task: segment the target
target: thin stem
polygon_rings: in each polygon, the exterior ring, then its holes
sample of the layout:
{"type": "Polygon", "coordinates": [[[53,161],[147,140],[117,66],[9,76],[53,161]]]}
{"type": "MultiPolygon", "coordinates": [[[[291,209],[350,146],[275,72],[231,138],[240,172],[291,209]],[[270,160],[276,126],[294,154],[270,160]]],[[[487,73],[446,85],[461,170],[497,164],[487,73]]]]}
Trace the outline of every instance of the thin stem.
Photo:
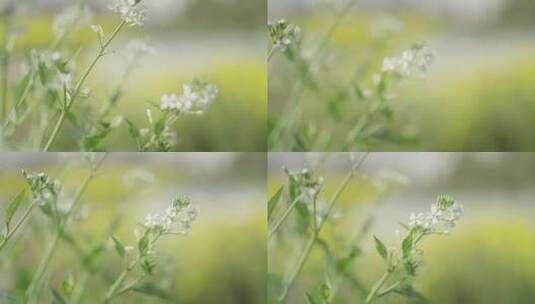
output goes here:
{"type": "Polygon", "coordinates": [[[274,54],[275,54],[276,48],[277,47],[272,47],[269,51],[267,57],[267,61],[269,62],[274,54]]]}
{"type": "Polygon", "coordinates": [[[35,204],[31,203],[24,213],[14,226],[9,231],[6,235],[2,242],[0,244],[0,250],[4,249],[3,248],[12,237],[22,224],[27,218],[31,212],[35,204]]]}
{"type": "Polygon", "coordinates": [[[82,183],[75,195],[69,209],[65,215],[63,221],[58,225],[54,235],[52,243],[42,259],[38,268],[38,269],[34,275],[26,292],[26,302],[30,304],[36,303],[39,291],[40,291],[42,283],[42,278],[44,275],[53,256],[58,244],[58,241],[63,233],[66,225],[74,209],[77,205],[89,184],[95,176],[97,170],[106,158],[105,155],[95,166],[91,168],[91,172],[82,183]]]}
{"type": "Polygon", "coordinates": [[[112,298],[114,297],[117,291],[121,286],[122,284],[126,279],[130,270],[127,266],[115,281],[110,287],[107,292],[106,294],[104,303],[110,303],[112,298]]]}
{"type": "Polygon", "coordinates": [[[81,300],[83,293],[84,292],[90,277],[90,273],[89,272],[84,270],[81,275],[74,289],[71,298],[70,296],[69,304],[78,304],[81,300]]]}
{"type": "Polygon", "coordinates": [[[289,290],[292,286],[304,266],[313,246],[325,223],[330,215],[333,208],[335,204],[351,180],[355,175],[357,171],[364,162],[367,157],[369,153],[366,153],[351,169],[342,182],[336,191],[331,198],[325,215],[319,224],[316,230],[315,229],[307,242],[303,252],[299,259],[295,268],[294,272],[292,272],[287,281],[280,297],[279,298],[279,302],[284,302],[288,294],[289,290]]]}
{"type": "Polygon", "coordinates": [[[67,115],[79,94],[85,81],[96,65],[100,58],[104,56],[106,50],[113,40],[118,34],[122,28],[126,25],[126,22],[123,20],[115,29],[105,43],[101,46],[99,51],[82,76],[78,82],[69,101],[66,101],[67,105],[61,109],[61,113],[59,118],[55,125],[53,130],[43,150],[45,152],[47,152],[55,141],[67,115]]]}
{"type": "Polygon", "coordinates": [[[300,198],[298,197],[293,200],[293,201],[284,212],[279,219],[274,225],[272,229],[270,230],[268,235],[268,239],[272,237],[277,231],[296,205],[300,198]]]}
{"type": "Polygon", "coordinates": [[[389,278],[391,274],[391,272],[387,270],[385,270],[385,271],[381,277],[375,284],[372,288],[366,299],[366,303],[372,303],[378,296],[378,294],[380,290],[389,278]]]}

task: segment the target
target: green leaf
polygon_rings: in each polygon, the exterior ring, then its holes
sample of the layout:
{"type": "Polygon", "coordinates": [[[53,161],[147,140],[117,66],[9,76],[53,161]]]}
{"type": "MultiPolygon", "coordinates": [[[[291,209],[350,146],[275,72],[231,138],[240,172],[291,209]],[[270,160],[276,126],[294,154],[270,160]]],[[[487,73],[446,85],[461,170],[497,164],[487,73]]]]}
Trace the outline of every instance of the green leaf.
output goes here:
{"type": "Polygon", "coordinates": [[[82,144],[84,151],[91,152],[99,150],[101,150],[101,144],[104,139],[108,136],[111,131],[111,128],[102,128],[94,134],[86,137],[83,139],[82,144]]]}
{"type": "Polygon", "coordinates": [[[121,257],[124,257],[126,255],[126,251],[123,245],[122,244],[116,237],[112,236],[112,241],[113,239],[115,249],[121,257]]]}
{"type": "Polygon", "coordinates": [[[171,300],[171,297],[168,292],[162,289],[158,286],[154,284],[150,283],[145,283],[141,285],[133,288],[132,289],[133,291],[146,295],[156,297],[165,300],[171,300]]]}
{"type": "Polygon", "coordinates": [[[269,199],[268,204],[268,221],[269,221],[273,212],[280,201],[284,187],[282,185],[277,192],[269,199]]]}
{"type": "Polygon", "coordinates": [[[104,251],[104,247],[103,245],[99,245],[95,247],[94,247],[90,252],[83,256],[82,261],[82,265],[87,269],[92,272],[96,271],[98,267],[98,259],[103,251],[104,251]]]}
{"type": "Polygon", "coordinates": [[[403,239],[402,244],[402,251],[403,257],[408,257],[410,254],[412,250],[413,246],[413,233],[411,230],[408,235],[403,239]]]}
{"type": "Polygon", "coordinates": [[[344,257],[339,259],[336,264],[336,268],[338,272],[345,274],[347,274],[351,272],[352,265],[353,265],[357,257],[360,255],[361,251],[358,247],[352,247],[349,253],[344,257]]]}
{"type": "Polygon", "coordinates": [[[376,236],[373,236],[375,241],[375,247],[377,251],[382,258],[387,259],[388,257],[388,251],[386,247],[383,243],[383,242],[379,240],[376,236]]]}
{"type": "Polygon", "coordinates": [[[13,217],[23,201],[26,190],[25,189],[21,191],[17,194],[17,195],[11,202],[8,206],[5,212],[4,217],[5,223],[7,230],[9,230],[9,226],[13,218],[13,217]]]}

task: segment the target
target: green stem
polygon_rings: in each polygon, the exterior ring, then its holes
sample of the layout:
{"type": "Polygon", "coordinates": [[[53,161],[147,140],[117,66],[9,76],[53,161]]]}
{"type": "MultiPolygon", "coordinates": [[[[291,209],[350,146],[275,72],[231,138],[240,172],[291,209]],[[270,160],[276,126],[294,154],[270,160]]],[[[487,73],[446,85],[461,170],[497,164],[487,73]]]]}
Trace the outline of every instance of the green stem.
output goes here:
{"type": "Polygon", "coordinates": [[[3,248],[15,233],[30,214],[34,206],[34,205],[32,202],[21,217],[8,233],[6,235],[2,242],[0,244],[0,250],[4,249],[3,248]]]}
{"type": "Polygon", "coordinates": [[[106,294],[104,303],[111,303],[111,300],[115,295],[117,291],[121,286],[126,279],[130,270],[127,266],[119,276],[112,285],[111,285],[106,294]]]}
{"type": "Polygon", "coordinates": [[[389,278],[391,274],[391,272],[387,270],[385,270],[385,271],[381,277],[374,285],[370,291],[366,299],[366,303],[372,303],[378,296],[378,294],[380,290],[389,278]]]}
{"type": "Polygon", "coordinates": [[[355,175],[358,169],[364,162],[368,155],[367,152],[351,169],[329,201],[328,208],[325,215],[318,225],[317,229],[313,231],[313,233],[309,239],[306,244],[303,252],[298,261],[294,271],[292,272],[287,281],[283,290],[283,292],[279,298],[279,302],[284,302],[288,295],[289,290],[293,285],[297,277],[303,268],[316,240],[322,229],[325,223],[330,215],[335,204],[351,180],[355,175]]]}
{"type": "Polygon", "coordinates": [[[82,76],[78,82],[69,101],[68,100],[65,107],[61,109],[61,113],[59,118],[56,123],[52,132],[43,150],[45,152],[47,152],[55,141],[64,122],[66,117],[79,94],[85,81],[96,65],[100,58],[104,56],[106,50],[114,39],[118,34],[122,28],[126,25],[126,21],[122,21],[115,29],[105,43],[101,46],[99,51],[82,76]]]}
{"type": "Polygon", "coordinates": [[[3,46],[4,46],[2,59],[1,66],[1,76],[0,91],[1,97],[0,103],[1,101],[1,107],[0,120],[2,123],[4,122],[7,109],[7,96],[9,72],[9,52],[7,44],[8,44],[9,18],[10,17],[6,14],[3,19],[4,19],[4,33],[3,46]]]}
{"type": "Polygon", "coordinates": [[[71,204],[69,209],[65,215],[63,221],[58,225],[54,235],[52,243],[42,259],[38,268],[32,279],[28,288],[25,293],[26,299],[26,303],[33,304],[37,302],[37,298],[42,284],[42,278],[46,271],[56,249],[60,238],[64,231],[66,223],[67,223],[74,209],[77,205],[92,179],[94,178],[96,172],[106,157],[103,157],[91,170],[90,174],[86,178],[76,193],[71,204]]]}
{"type": "Polygon", "coordinates": [[[90,273],[88,271],[84,270],[81,275],[75,287],[68,303],[71,304],[78,304],[81,300],[83,293],[85,290],[90,277],[90,273]]]}
{"type": "Polygon", "coordinates": [[[268,239],[272,237],[274,235],[285,220],[287,217],[291,212],[298,202],[299,201],[299,197],[293,200],[293,201],[284,212],[279,219],[274,225],[272,229],[270,230],[268,235],[268,239]]]}
{"type": "Polygon", "coordinates": [[[42,284],[42,279],[51,261],[57,246],[59,238],[60,238],[59,227],[54,236],[41,261],[25,293],[25,303],[29,304],[33,304],[37,303],[37,299],[41,284],[42,284]]]}

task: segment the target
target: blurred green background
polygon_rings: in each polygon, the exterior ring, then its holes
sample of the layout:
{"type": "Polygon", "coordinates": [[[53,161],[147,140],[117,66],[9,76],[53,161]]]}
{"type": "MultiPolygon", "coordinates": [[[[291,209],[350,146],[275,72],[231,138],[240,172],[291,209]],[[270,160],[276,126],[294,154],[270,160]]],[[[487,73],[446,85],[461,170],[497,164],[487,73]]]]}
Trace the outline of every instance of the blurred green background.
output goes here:
{"type": "MultiPolygon", "coordinates": [[[[118,303],[265,303],[266,246],[265,241],[266,226],[265,221],[265,153],[154,153],[132,154],[112,153],[106,160],[99,175],[90,185],[80,205],[79,215],[69,229],[82,249],[88,251],[102,241],[111,238],[107,231],[114,220],[120,224],[114,234],[126,245],[133,245],[135,241],[133,229],[144,220],[146,214],[163,211],[177,194],[188,195],[199,210],[199,217],[193,224],[189,235],[166,237],[159,242],[157,265],[154,275],[147,280],[162,289],[171,300],[167,301],[137,293],[128,294],[117,299],[118,303]],[[155,178],[152,184],[131,184],[136,176],[146,176],[150,172],[155,178]]],[[[18,302],[39,262],[50,235],[45,219],[38,209],[34,209],[26,225],[15,238],[16,243],[7,246],[0,253],[0,303],[18,302]]],[[[81,154],[53,154],[9,153],[0,155],[0,210],[4,210],[7,203],[25,185],[20,169],[38,172],[42,170],[60,178],[67,193],[72,193],[79,185],[86,174],[85,163],[80,160],[81,154]]],[[[62,241],[45,276],[45,285],[39,303],[51,303],[51,288],[60,289],[62,281],[72,274],[76,281],[80,276],[80,255],[76,254],[69,242],[62,241]]],[[[97,271],[89,280],[83,303],[101,302],[107,289],[122,270],[122,261],[113,248],[112,242],[108,242],[108,246],[97,263],[97,271]]]]}
{"type": "MultiPolygon", "coordinates": [[[[222,1],[210,0],[162,0],[143,3],[148,9],[148,20],[144,26],[127,28],[112,45],[112,52],[99,63],[88,84],[93,91],[88,103],[94,108],[106,101],[120,81],[129,58],[125,47],[130,40],[137,39],[147,40],[158,52],[154,55],[147,55],[142,58],[127,83],[124,95],[115,113],[128,117],[138,126],[147,125],[145,110],[160,101],[162,94],[181,93],[183,82],[189,82],[194,78],[202,78],[219,86],[220,95],[205,115],[182,118],[176,128],[179,142],[175,149],[179,151],[243,151],[260,152],[266,150],[266,79],[265,56],[266,42],[264,36],[267,6],[265,1],[255,0],[222,1]]],[[[108,34],[118,22],[118,18],[107,7],[110,1],[29,0],[17,2],[19,7],[15,26],[20,27],[21,35],[16,44],[17,55],[14,59],[22,59],[24,53],[32,49],[39,50],[49,48],[54,39],[52,28],[53,17],[67,7],[79,2],[88,4],[93,12],[92,24],[101,24],[108,34]]],[[[74,33],[67,43],[72,53],[81,48],[77,61],[78,71],[86,66],[97,50],[98,40],[88,25],[74,33]]],[[[130,138],[124,124],[106,140],[104,145],[111,151],[130,151],[136,145],[130,138]]],[[[62,151],[78,150],[77,142],[81,134],[72,124],[68,124],[56,149],[62,151]]],[[[77,110],[83,114],[87,107],[79,106],[77,110]]],[[[12,66],[16,75],[16,61],[12,66]]]]}
{"type": "MultiPolygon", "coordinates": [[[[380,68],[380,63],[385,56],[395,56],[415,43],[424,43],[435,52],[436,58],[426,79],[406,82],[400,86],[401,91],[395,105],[397,122],[410,122],[405,134],[416,137],[416,141],[380,142],[370,148],[377,151],[532,151],[534,147],[535,122],[532,115],[535,111],[535,42],[534,38],[535,26],[535,3],[530,0],[464,0],[442,1],[380,0],[357,0],[354,9],[342,21],[330,42],[331,51],[323,63],[317,62],[314,68],[320,71],[317,82],[329,88],[323,92],[307,92],[303,109],[308,118],[317,120],[320,128],[331,123],[326,118],[330,101],[335,99],[351,75],[370,68],[372,73],[380,68]],[[384,41],[386,31],[391,34],[384,41]],[[372,66],[361,66],[362,61],[372,66]]],[[[286,18],[302,27],[305,45],[310,45],[308,54],[313,52],[313,46],[335,20],[336,5],[346,1],[270,0],[269,19],[286,18]]],[[[278,55],[270,64],[269,87],[269,116],[271,121],[278,117],[292,86],[291,78],[285,76],[295,74],[282,57],[278,55]]],[[[340,110],[351,112],[355,107],[347,104],[340,110]]],[[[344,134],[333,132],[332,136],[343,138],[344,134]]]]}
{"type": "MultiPolygon", "coordinates": [[[[398,223],[407,222],[411,212],[426,212],[438,194],[449,194],[464,206],[464,213],[459,224],[448,237],[430,237],[423,245],[423,264],[415,280],[415,286],[432,303],[480,304],[501,303],[533,303],[535,299],[535,226],[534,183],[535,153],[370,153],[359,174],[344,193],[337,206],[341,218],[334,224],[329,224],[321,235],[331,248],[336,248],[338,256],[345,256],[352,245],[360,249],[351,270],[367,290],[380,276],[383,270],[382,258],[375,252],[372,235],[379,237],[389,246],[397,243],[396,230],[402,230],[398,223]],[[371,219],[372,225],[361,243],[354,242],[366,218],[371,219]],[[379,195],[379,189],[388,190],[379,195]],[[403,181],[404,185],[392,181],[403,181]]],[[[347,172],[349,160],[346,153],[272,153],[269,158],[269,193],[273,194],[284,180],[281,168],[285,164],[289,169],[312,168],[325,177],[325,197],[329,198],[347,172]]],[[[315,292],[324,281],[325,267],[326,262],[324,252],[316,247],[299,279],[291,299],[292,303],[302,303],[304,292],[315,292]]],[[[289,239],[278,244],[272,244],[276,250],[270,251],[268,268],[271,273],[283,273],[285,265],[297,253],[282,249],[300,244],[298,240],[289,239]]],[[[365,293],[345,280],[339,287],[338,296],[333,303],[364,303],[365,293]]],[[[376,303],[411,303],[395,295],[390,295],[376,303]]]]}

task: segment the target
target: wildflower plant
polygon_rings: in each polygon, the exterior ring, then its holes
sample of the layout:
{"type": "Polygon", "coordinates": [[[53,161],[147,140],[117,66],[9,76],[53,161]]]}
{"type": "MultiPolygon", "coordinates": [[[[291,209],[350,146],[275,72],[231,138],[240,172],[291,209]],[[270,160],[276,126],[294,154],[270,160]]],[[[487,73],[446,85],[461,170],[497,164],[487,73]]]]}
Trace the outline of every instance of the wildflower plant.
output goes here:
{"type": "MultiPolygon", "coordinates": [[[[53,43],[45,50],[29,50],[26,55],[14,51],[19,34],[15,30],[8,32],[2,53],[3,63],[0,67],[1,91],[0,135],[5,149],[24,149],[48,151],[57,146],[60,140],[62,144],[77,145],[82,151],[102,151],[107,149],[106,140],[110,135],[121,128],[132,129],[131,123],[125,124],[126,116],[115,112],[120,101],[124,98],[126,84],[130,75],[138,65],[142,56],[155,54],[154,48],[147,44],[146,40],[136,39],[127,45],[125,52],[130,57],[120,81],[109,97],[104,99],[103,106],[99,110],[91,100],[98,98],[88,84],[88,80],[98,67],[103,58],[114,52],[112,48],[117,39],[126,29],[142,27],[147,19],[147,9],[142,0],[112,0],[108,5],[108,9],[113,12],[118,20],[114,28],[109,30],[98,24],[93,24],[93,13],[87,4],[75,4],[66,8],[55,17],[51,29],[55,37],[53,43]],[[84,48],[74,46],[73,39],[79,31],[89,28],[95,35],[97,46],[96,52],[86,66],[80,66],[77,61],[84,48]],[[79,139],[76,143],[62,138],[66,126],[75,128],[79,139]],[[12,77],[16,66],[21,66],[18,77],[12,77]]],[[[203,114],[217,95],[217,88],[213,85],[208,85],[203,81],[195,80],[191,83],[184,85],[184,94],[172,105],[172,109],[183,114],[203,114]]],[[[130,133],[139,150],[169,151],[177,141],[171,141],[169,136],[179,115],[175,113],[162,119],[163,128],[155,127],[146,134],[146,142],[140,144],[141,138],[138,133],[130,133]]],[[[13,3],[4,13],[2,19],[8,29],[13,28],[12,23],[17,13],[17,4],[13,3]]],[[[173,94],[165,100],[173,102],[173,94]]]]}
{"type": "MultiPolygon", "coordinates": [[[[107,212],[113,212],[110,222],[105,225],[102,233],[96,237],[86,235],[81,227],[82,215],[87,204],[83,204],[88,187],[100,174],[107,154],[92,154],[84,156],[88,171],[74,193],[70,191],[70,182],[59,177],[55,178],[45,172],[36,172],[22,171],[22,178],[26,181],[25,186],[7,205],[6,209],[2,210],[3,224],[0,233],[0,254],[4,255],[16,250],[22,241],[20,236],[35,230],[22,229],[27,226],[46,224],[47,229],[43,229],[39,232],[43,237],[43,249],[34,251],[38,258],[38,264],[19,288],[22,288],[21,300],[25,303],[41,303],[50,299],[55,303],[82,303],[88,300],[114,304],[124,294],[134,292],[166,299],[166,290],[147,280],[157,272],[156,268],[164,257],[158,253],[160,244],[167,238],[187,235],[199,213],[188,197],[179,195],[161,212],[147,214],[134,230],[135,244],[130,246],[124,244],[116,235],[124,219],[121,208],[108,208],[107,212]],[[59,272],[51,269],[54,261],[61,257],[68,259],[70,250],[76,267],[61,270],[63,281],[47,280],[53,272],[59,272]],[[106,263],[114,259],[114,250],[122,261],[121,270],[114,278],[110,276],[114,268],[106,270],[106,263]],[[89,287],[94,282],[107,282],[106,287],[101,294],[89,294],[89,287]]],[[[123,199],[125,203],[124,208],[131,208],[127,204],[154,180],[154,176],[146,170],[136,169],[127,172],[123,177],[124,189],[128,193],[123,199]]]]}
{"type": "MultiPolygon", "coordinates": [[[[357,223],[358,230],[349,233],[340,231],[338,221],[346,215],[336,207],[337,202],[353,183],[358,169],[365,159],[366,155],[358,160],[353,160],[350,171],[324,203],[325,189],[323,178],[309,169],[297,171],[285,170],[287,178],[285,183],[277,189],[268,202],[268,220],[269,224],[268,245],[268,303],[288,303],[300,298],[306,303],[336,303],[342,301],[346,295],[356,302],[372,303],[388,295],[399,295],[415,300],[426,299],[413,286],[414,279],[417,275],[423,259],[422,243],[429,237],[449,234],[459,221],[463,211],[462,206],[449,196],[440,195],[427,213],[414,213],[410,215],[409,223],[401,225],[406,232],[400,234],[399,244],[390,248],[371,232],[374,220],[373,213],[364,214],[363,219],[357,223]],[[369,286],[360,277],[365,275],[354,266],[367,252],[366,244],[372,241],[384,264],[384,273],[375,283],[369,286]],[[280,264],[282,273],[275,271],[276,267],[271,264],[280,264]],[[299,278],[306,276],[301,282],[299,278]]],[[[369,179],[368,184],[376,189],[378,198],[382,197],[387,189],[386,184],[397,183],[406,184],[406,179],[395,173],[395,179],[389,177],[382,181],[384,173],[370,179],[359,173],[359,181],[363,182],[369,179]]]]}
{"type": "MultiPolygon", "coordinates": [[[[400,118],[403,108],[397,93],[401,80],[410,79],[423,79],[433,61],[434,55],[428,48],[421,44],[416,44],[397,56],[389,55],[397,29],[402,27],[397,20],[372,31],[370,40],[359,44],[359,49],[347,51],[351,53],[357,52],[362,60],[356,60],[355,56],[345,55],[332,42],[334,36],[351,13],[356,0],[336,1],[337,5],[331,8],[335,15],[333,23],[320,35],[314,32],[309,32],[284,19],[268,22],[268,33],[271,44],[268,58],[273,86],[282,92],[275,92],[272,96],[282,96],[281,105],[271,111],[274,115],[269,126],[269,146],[272,151],[349,151],[370,149],[370,147],[399,145],[414,142],[417,134],[411,128],[411,124],[400,118]],[[274,61],[278,52],[285,59],[274,61]]],[[[276,103],[272,98],[271,107],[276,103]]]]}
{"type": "Polygon", "coordinates": [[[109,288],[105,296],[105,302],[109,303],[116,297],[134,289],[139,285],[146,276],[152,275],[158,259],[156,248],[158,243],[163,237],[173,235],[186,235],[191,228],[191,224],[197,217],[197,211],[193,206],[189,198],[181,196],[174,199],[169,207],[163,213],[148,214],[140,229],[136,229],[135,232],[137,239],[137,251],[132,247],[125,247],[117,238],[112,237],[116,251],[124,260],[125,264],[125,268],[109,288]],[[136,274],[136,277],[127,282],[128,278],[137,267],[141,272],[136,274]]]}

